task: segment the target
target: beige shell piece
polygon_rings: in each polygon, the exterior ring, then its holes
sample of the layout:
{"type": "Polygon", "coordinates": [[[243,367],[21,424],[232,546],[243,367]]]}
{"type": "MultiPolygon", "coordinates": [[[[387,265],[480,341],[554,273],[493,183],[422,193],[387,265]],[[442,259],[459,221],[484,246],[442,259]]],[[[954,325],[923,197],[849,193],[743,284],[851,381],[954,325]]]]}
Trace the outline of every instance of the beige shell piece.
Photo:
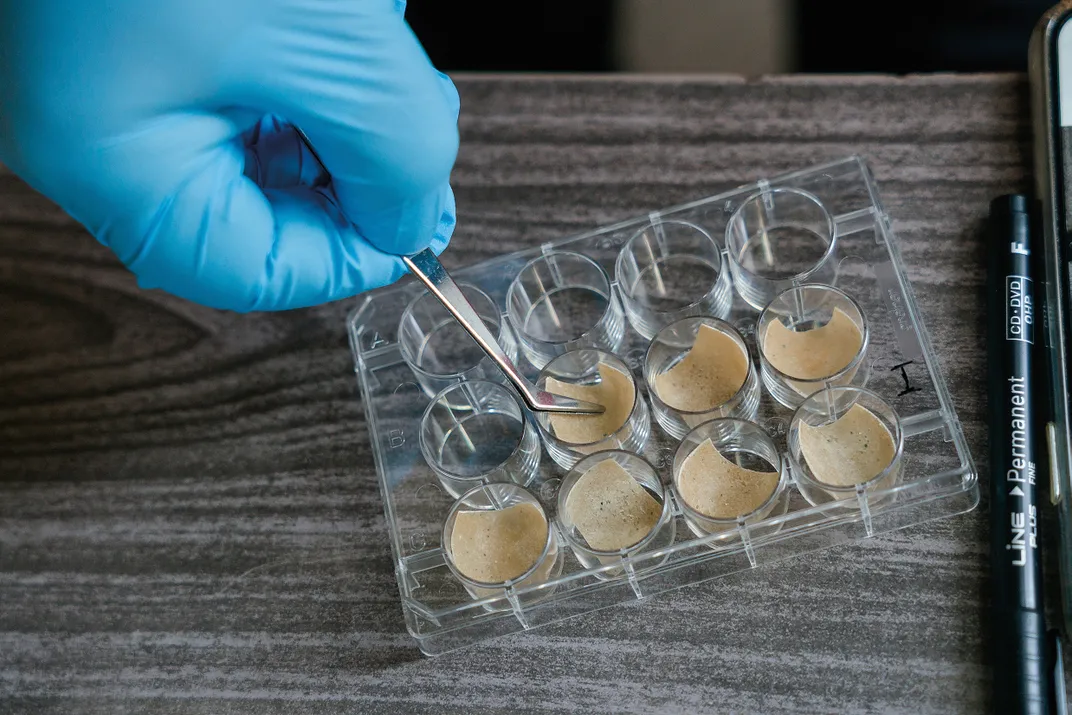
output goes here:
{"type": "MultiPolygon", "coordinates": [[[[863,346],[863,332],[846,313],[835,307],[831,319],[824,325],[807,331],[795,331],[788,328],[778,320],[773,320],[768,326],[764,335],[763,352],[769,364],[784,374],[802,380],[816,380],[832,376],[850,365],[863,346]]],[[[814,391],[814,386],[792,380],[787,380],[791,387],[804,396],[814,391]]],[[[855,367],[835,380],[830,384],[846,384],[851,381],[856,371],[855,367]]]]}
{"type": "Polygon", "coordinates": [[[575,483],[566,500],[565,509],[580,534],[592,549],[600,551],[614,551],[632,546],[646,537],[659,521],[663,506],[619,464],[612,459],[604,459],[585,472],[575,483]]]}
{"type": "Polygon", "coordinates": [[[462,511],[457,514],[451,536],[451,549],[454,566],[465,576],[475,581],[487,583],[499,583],[519,577],[537,563],[546,544],[549,526],[543,514],[534,504],[520,503],[498,510],[480,510],[462,511]]]}
{"type": "Polygon", "coordinates": [[[586,445],[596,443],[617,432],[627,421],[633,409],[636,398],[635,387],[630,377],[614,367],[601,363],[597,366],[601,382],[594,385],[579,385],[561,381],[549,376],[545,382],[545,389],[550,392],[603,405],[606,411],[599,414],[567,414],[551,413],[548,417],[553,434],[562,441],[577,445],[586,445]]]}
{"type": "Polygon", "coordinates": [[[701,324],[693,346],[676,365],[655,377],[654,382],[655,392],[664,403],[677,410],[692,412],[703,412],[712,410],[732,398],[744,384],[747,378],[749,366],[749,356],[729,335],[706,324],[701,324]]]}
{"type": "Polygon", "coordinates": [[[754,471],[739,466],[722,455],[710,440],[706,440],[688,455],[681,465],[678,477],[678,491],[683,500],[695,511],[707,517],[721,519],[734,519],[751,513],[763,505],[777,489],[780,475],[774,471],[754,471]]]}
{"type": "Polygon", "coordinates": [[[801,422],[799,432],[799,441],[802,457],[816,480],[832,486],[851,486],[869,481],[878,475],[893,461],[896,451],[894,436],[875,414],[856,403],[838,419],[828,424],[816,427],[801,422]]]}

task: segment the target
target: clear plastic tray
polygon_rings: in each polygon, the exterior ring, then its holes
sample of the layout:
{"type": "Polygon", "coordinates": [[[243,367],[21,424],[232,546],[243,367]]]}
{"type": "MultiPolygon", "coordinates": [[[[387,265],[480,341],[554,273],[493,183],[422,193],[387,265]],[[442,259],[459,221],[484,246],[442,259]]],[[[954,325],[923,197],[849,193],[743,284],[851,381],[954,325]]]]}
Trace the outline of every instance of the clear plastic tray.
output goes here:
{"type": "MultiPolygon", "coordinates": [[[[974,509],[979,499],[976,470],[905,272],[895,238],[867,162],[854,156],[832,163],[768,179],[720,194],[453,271],[454,278],[477,285],[494,300],[507,324],[505,302],[509,284],[528,260],[555,249],[575,250],[596,260],[613,279],[618,252],[629,238],[650,223],[680,218],[705,228],[725,249],[725,230],[732,214],[750,195],[775,187],[797,187],[818,197],[835,222],[834,284],[854,298],[866,314],[870,328],[868,389],[883,397],[899,414],[904,435],[903,478],[892,488],[858,495],[856,499],[812,506],[791,483],[787,510],[774,512],[758,523],[741,525],[730,538],[699,537],[679,522],[673,544],[656,554],[661,562],[625,563],[624,568],[584,568],[563,540],[562,571],[531,593],[518,588],[476,601],[447,567],[440,542],[444,519],[455,501],[423,459],[418,439],[421,416],[430,399],[401,355],[396,336],[402,312],[423,287],[411,278],[365,295],[349,320],[349,333],[378,474],[406,624],[424,654],[438,654],[488,638],[533,627],[876,534],[974,509]]],[[[543,449],[538,473],[530,488],[554,521],[557,489],[565,473],[543,449]]],[[[667,484],[677,442],[652,419],[650,439],[642,452],[667,484]]],[[[784,452],[791,411],[777,403],[764,387],[757,419],[784,452]]],[[[728,320],[745,338],[756,361],[755,327],[759,313],[734,290],[728,320]]],[[[626,337],[617,353],[640,381],[647,342],[626,322],[626,337]]],[[[518,363],[534,382],[539,371],[519,356],[518,363]]],[[[680,505],[674,502],[674,520],[682,521],[680,505]]]]}

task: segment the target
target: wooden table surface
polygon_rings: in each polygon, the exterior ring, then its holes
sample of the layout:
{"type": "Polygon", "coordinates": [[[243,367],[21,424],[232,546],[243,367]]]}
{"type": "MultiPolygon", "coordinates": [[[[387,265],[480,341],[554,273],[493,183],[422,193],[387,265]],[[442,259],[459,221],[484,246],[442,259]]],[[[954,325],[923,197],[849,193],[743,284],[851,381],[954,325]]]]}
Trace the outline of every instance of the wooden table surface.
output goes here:
{"type": "MultiPolygon", "coordinates": [[[[420,655],[404,628],[369,442],[345,334],[345,318],[355,301],[278,314],[238,315],[205,309],[161,293],[141,291],[117,261],[56,208],[8,174],[0,175],[0,713],[584,713],[976,713],[988,708],[986,499],[975,511],[432,658],[420,655]]],[[[982,222],[991,196],[1029,186],[1030,130],[1025,79],[1014,75],[919,78],[460,78],[462,145],[454,176],[460,220],[446,263],[456,266],[855,152],[870,159],[974,455],[986,477],[982,222]]]]}

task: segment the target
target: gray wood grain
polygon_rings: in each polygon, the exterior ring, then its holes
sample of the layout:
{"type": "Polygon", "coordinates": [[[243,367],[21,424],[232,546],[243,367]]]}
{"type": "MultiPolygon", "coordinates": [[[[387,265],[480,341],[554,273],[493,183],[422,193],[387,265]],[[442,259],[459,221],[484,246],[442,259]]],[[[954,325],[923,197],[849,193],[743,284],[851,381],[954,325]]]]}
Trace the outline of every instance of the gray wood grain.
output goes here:
{"type": "MultiPolygon", "coordinates": [[[[289,313],[240,316],[201,308],[164,294],[140,291],[115,259],[53,206],[8,174],[0,179],[0,713],[694,713],[975,713],[988,707],[986,503],[972,512],[430,659],[420,655],[404,630],[365,423],[343,328],[353,300],[289,313]]],[[[455,173],[460,228],[443,260],[456,266],[854,152],[870,159],[974,454],[986,474],[981,223],[992,195],[1028,187],[1030,133],[1025,80],[1014,75],[921,78],[785,78],[749,82],[734,78],[460,78],[463,142],[455,173]]]]}

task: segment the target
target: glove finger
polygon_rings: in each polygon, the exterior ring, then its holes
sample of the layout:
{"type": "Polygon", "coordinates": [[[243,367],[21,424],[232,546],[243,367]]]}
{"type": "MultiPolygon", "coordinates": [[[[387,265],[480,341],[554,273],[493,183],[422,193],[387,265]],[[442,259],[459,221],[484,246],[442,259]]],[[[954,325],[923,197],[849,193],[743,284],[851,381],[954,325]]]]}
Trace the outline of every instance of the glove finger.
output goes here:
{"type": "Polygon", "coordinates": [[[458,121],[460,110],[460,96],[456,86],[447,74],[437,70],[437,74],[440,79],[440,86],[447,100],[452,115],[455,121],[458,121]]]}
{"type": "Polygon", "coordinates": [[[332,177],[332,188],[347,216],[372,244],[389,253],[412,253],[426,246],[446,226],[441,219],[450,200],[449,177],[458,149],[456,110],[442,80],[401,15],[389,4],[353,2],[349,3],[294,3],[279,7],[266,32],[250,32],[232,55],[243,58],[237,95],[241,102],[283,116],[303,130],[332,177]]]}
{"type": "MultiPolygon", "coordinates": [[[[451,187],[448,182],[441,187],[443,209],[436,226],[430,245],[434,253],[438,256],[445,250],[451,238],[456,225],[456,199],[451,187]]],[[[440,87],[448,103],[452,115],[457,122],[460,109],[460,101],[459,94],[454,84],[446,74],[436,71],[440,81],[440,87]]]]}
{"type": "MultiPolygon", "coordinates": [[[[330,184],[330,176],[293,125],[273,115],[265,115],[241,136],[245,146],[245,161],[244,174],[263,189],[299,186],[319,187],[330,184]]],[[[456,204],[453,192],[448,184],[443,189],[445,193],[444,208],[434,232],[430,245],[437,256],[447,247],[456,223],[456,204]]],[[[458,93],[450,79],[442,74],[443,90],[449,101],[452,101],[457,117],[458,93]]]]}
{"type": "MultiPolygon", "coordinates": [[[[429,247],[438,257],[447,248],[456,224],[456,200],[452,189],[448,184],[444,189],[446,196],[444,209],[437,224],[436,229],[429,247]]],[[[460,98],[457,88],[448,75],[436,69],[436,73],[440,80],[440,87],[448,104],[450,113],[457,122],[460,112],[460,98]]],[[[404,17],[407,5],[407,0],[395,0],[395,10],[400,15],[404,17]]]]}
{"type": "Polygon", "coordinates": [[[429,246],[437,256],[445,250],[451,239],[456,223],[456,200],[453,192],[448,185],[446,191],[445,206],[429,246]]]}
{"type": "Polygon", "coordinates": [[[365,241],[335,203],[329,189],[300,186],[262,189],[243,174],[244,150],[237,141],[189,164],[204,166],[183,179],[178,190],[161,205],[137,241],[113,246],[144,288],[158,288],[208,306],[242,312],[306,307],[350,296],[396,281],[406,271],[399,257],[383,253],[365,241]]]}
{"type": "Polygon", "coordinates": [[[285,188],[301,185],[314,187],[326,185],[330,181],[330,177],[297,131],[292,125],[273,115],[265,115],[241,136],[245,147],[245,175],[263,188],[285,188]]]}

